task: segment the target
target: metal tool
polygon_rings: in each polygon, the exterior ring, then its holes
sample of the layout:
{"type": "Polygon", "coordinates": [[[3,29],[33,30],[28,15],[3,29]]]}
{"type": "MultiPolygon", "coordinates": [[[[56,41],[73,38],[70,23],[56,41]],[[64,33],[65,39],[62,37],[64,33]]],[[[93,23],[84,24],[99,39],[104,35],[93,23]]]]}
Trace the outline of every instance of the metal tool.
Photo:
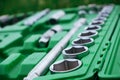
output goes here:
{"type": "Polygon", "coordinates": [[[104,7],[100,12],[99,14],[104,13],[109,13],[107,14],[111,13],[112,10],[114,6],[113,4],[105,6],[104,7]]]}
{"type": "Polygon", "coordinates": [[[88,48],[85,46],[73,46],[69,47],[65,49],[64,49],[62,53],[64,58],[67,59],[80,59],[88,54],[89,52],[88,48]]]}
{"type": "Polygon", "coordinates": [[[94,44],[94,40],[91,38],[85,37],[82,37],[78,38],[72,41],[72,45],[75,46],[87,46],[88,47],[93,45],[94,44]]]}
{"type": "Polygon", "coordinates": [[[55,25],[54,27],[50,29],[41,36],[39,40],[39,47],[42,48],[47,47],[49,41],[52,36],[58,32],[62,31],[62,27],[59,25],[55,25]]]}
{"type": "Polygon", "coordinates": [[[82,10],[81,9],[78,13],[79,16],[81,17],[85,17],[86,13],[87,15],[86,11],[82,10]]]}
{"type": "Polygon", "coordinates": [[[97,7],[96,4],[89,4],[88,6],[89,10],[89,14],[92,14],[97,13],[98,9],[97,11],[97,7]]]}
{"type": "Polygon", "coordinates": [[[3,15],[1,16],[0,17],[0,22],[4,22],[9,19],[10,16],[8,15],[3,15]]]}
{"type": "Polygon", "coordinates": [[[52,24],[56,24],[58,20],[59,19],[63,17],[66,13],[62,10],[57,11],[55,14],[53,14],[48,22],[52,24]]]}
{"type": "Polygon", "coordinates": [[[113,4],[105,6],[104,7],[99,13],[98,17],[108,17],[112,10],[114,6],[113,4]]]}
{"type": "Polygon", "coordinates": [[[95,38],[98,36],[98,32],[93,30],[88,30],[83,32],[79,34],[78,33],[78,37],[87,37],[92,38],[90,37],[95,38]]]}
{"type": "Polygon", "coordinates": [[[25,20],[23,24],[29,26],[30,26],[36,22],[38,20],[47,14],[50,10],[49,9],[45,9],[45,10],[39,12],[30,17],[25,20]]]}
{"type": "Polygon", "coordinates": [[[50,29],[56,33],[62,31],[62,26],[58,25],[56,25],[50,29]]]}
{"type": "Polygon", "coordinates": [[[97,17],[93,20],[96,21],[104,21],[104,22],[108,19],[106,17],[98,16],[100,17],[97,17]]]}
{"type": "Polygon", "coordinates": [[[42,37],[40,37],[39,42],[39,48],[42,48],[47,47],[48,43],[50,39],[55,33],[54,31],[48,30],[47,32],[42,35],[42,37]]]}
{"type": "Polygon", "coordinates": [[[99,20],[95,21],[93,21],[89,24],[92,25],[98,25],[102,26],[104,23],[104,21],[99,21],[101,20],[97,21],[99,20]]]}
{"type": "Polygon", "coordinates": [[[69,40],[76,31],[86,22],[86,19],[84,18],[80,18],[74,25],[74,26],[63,39],[58,42],[54,47],[55,48],[52,48],[50,52],[48,52],[46,56],[39,62],[38,63],[28,74],[27,77],[24,78],[24,80],[31,80],[45,73],[47,71],[45,71],[51,64],[56,58],[64,48],[67,44],[69,40]]]}
{"type": "Polygon", "coordinates": [[[91,30],[100,31],[101,30],[101,26],[97,25],[90,25],[87,27],[85,27],[85,30],[91,30]]]}
{"type": "Polygon", "coordinates": [[[86,5],[82,5],[78,7],[79,10],[83,10],[87,11],[87,6],[86,5]]]}
{"type": "Polygon", "coordinates": [[[68,72],[78,69],[82,64],[82,62],[80,60],[76,59],[63,59],[65,60],[61,60],[56,62],[51,65],[49,69],[50,69],[51,73],[61,73],[68,72]]]}

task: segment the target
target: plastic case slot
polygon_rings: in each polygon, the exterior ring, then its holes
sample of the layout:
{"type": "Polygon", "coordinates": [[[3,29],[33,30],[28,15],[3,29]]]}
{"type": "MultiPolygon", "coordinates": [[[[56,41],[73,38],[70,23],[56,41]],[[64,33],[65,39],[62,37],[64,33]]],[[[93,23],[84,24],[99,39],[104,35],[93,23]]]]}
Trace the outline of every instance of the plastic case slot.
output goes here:
{"type": "Polygon", "coordinates": [[[110,42],[112,38],[114,33],[119,21],[120,17],[120,14],[117,19],[117,21],[114,26],[112,33],[111,31],[111,35],[109,39],[110,42]]]}
{"type": "Polygon", "coordinates": [[[115,27],[112,32],[110,38],[109,38],[111,45],[107,50],[107,52],[106,59],[104,60],[106,60],[101,71],[100,71],[98,75],[99,75],[100,80],[109,79],[110,80],[114,80],[112,79],[116,80],[119,80],[120,78],[119,73],[120,75],[119,67],[120,69],[119,60],[120,52],[119,54],[120,48],[120,41],[119,43],[120,38],[119,33],[120,35],[120,26],[119,28],[120,24],[120,13],[119,16],[117,20],[117,22],[114,27],[115,27]]]}

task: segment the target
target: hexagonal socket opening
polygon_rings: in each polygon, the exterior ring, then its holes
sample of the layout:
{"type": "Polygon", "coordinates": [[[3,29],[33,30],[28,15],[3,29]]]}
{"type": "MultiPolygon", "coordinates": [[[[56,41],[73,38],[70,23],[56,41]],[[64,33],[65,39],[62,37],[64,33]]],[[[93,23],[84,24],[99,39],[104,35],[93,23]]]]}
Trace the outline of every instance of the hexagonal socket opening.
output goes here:
{"type": "Polygon", "coordinates": [[[88,54],[89,51],[87,47],[85,46],[72,46],[70,47],[69,47],[65,49],[64,49],[62,53],[64,58],[67,59],[77,59],[75,58],[80,59],[88,54]]]}
{"type": "Polygon", "coordinates": [[[83,45],[87,46],[92,45],[92,43],[95,41],[91,38],[85,37],[81,37],[72,41],[72,45],[78,46],[79,45],[83,45]]]}
{"type": "Polygon", "coordinates": [[[100,16],[96,18],[95,17],[94,21],[106,21],[107,19],[107,18],[100,16]]]}
{"type": "Polygon", "coordinates": [[[96,37],[98,33],[97,31],[91,30],[87,30],[89,31],[85,31],[79,34],[78,37],[96,37]]]}
{"type": "Polygon", "coordinates": [[[105,23],[102,21],[92,21],[91,25],[103,25],[105,23]]]}
{"type": "Polygon", "coordinates": [[[52,64],[50,67],[51,72],[54,73],[59,72],[57,73],[62,72],[67,72],[72,71],[80,67],[82,63],[80,60],[76,59],[66,59],[64,60],[58,61],[52,64]]]}
{"type": "Polygon", "coordinates": [[[97,31],[101,30],[101,27],[98,25],[91,25],[87,27],[86,26],[85,30],[97,30],[97,31]]]}
{"type": "Polygon", "coordinates": [[[76,47],[74,46],[70,48],[65,50],[65,53],[69,54],[80,53],[86,51],[86,50],[84,46],[80,47],[76,47]]]}
{"type": "Polygon", "coordinates": [[[107,13],[102,13],[98,16],[104,17],[108,17],[110,15],[107,13]]]}

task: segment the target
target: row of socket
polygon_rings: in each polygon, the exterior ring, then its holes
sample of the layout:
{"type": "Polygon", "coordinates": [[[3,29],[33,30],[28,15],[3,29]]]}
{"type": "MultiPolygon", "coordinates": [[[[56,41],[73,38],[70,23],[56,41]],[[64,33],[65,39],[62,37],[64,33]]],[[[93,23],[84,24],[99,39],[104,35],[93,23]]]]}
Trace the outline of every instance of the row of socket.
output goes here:
{"type": "Polygon", "coordinates": [[[84,5],[79,6],[78,9],[79,9],[78,13],[81,17],[85,17],[86,14],[92,14],[97,13],[101,10],[103,6],[102,5],[90,4],[88,6],[84,5]]]}
{"type": "MultiPolygon", "coordinates": [[[[51,11],[49,9],[45,9],[45,10],[38,12],[25,20],[23,23],[24,25],[31,26],[32,25],[41,18],[49,13],[51,11]]],[[[88,9],[89,7],[89,13],[95,13],[99,11],[99,10],[103,7],[99,5],[99,6],[95,4],[91,4],[87,6],[83,6],[77,7],[81,10],[77,13],[81,16],[82,15],[84,15],[88,13],[87,7],[88,9]]],[[[58,10],[57,12],[53,14],[47,22],[48,23],[53,24],[57,24],[58,19],[59,19],[64,16],[66,15],[65,11],[61,10],[58,10]]]]}
{"type": "Polygon", "coordinates": [[[89,51],[88,47],[92,46],[94,44],[94,40],[97,36],[98,38],[98,33],[101,29],[101,27],[102,27],[104,23],[107,19],[113,8],[113,5],[108,5],[104,7],[103,8],[99,13],[98,16],[94,19],[93,20],[88,26],[89,27],[86,27],[84,32],[80,32],[82,33],[78,34],[78,38],[72,41],[72,46],[67,48],[62,51],[62,52],[64,59],[65,60],[61,60],[54,63],[49,67],[51,68],[49,68],[52,73],[56,73],[67,72],[75,70],[81,66],[82,66],[82,64],[81,60],[78,60],[85,56],[89,54],[90,51],[89,51]]]}

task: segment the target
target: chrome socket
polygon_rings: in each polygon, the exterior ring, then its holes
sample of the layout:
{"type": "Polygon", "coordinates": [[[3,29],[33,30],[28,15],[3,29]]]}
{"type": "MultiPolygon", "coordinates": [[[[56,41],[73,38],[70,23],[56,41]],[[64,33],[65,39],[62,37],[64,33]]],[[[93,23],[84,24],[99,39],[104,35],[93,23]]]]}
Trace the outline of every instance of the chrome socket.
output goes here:
{"type": "Polygon", "coordinates": [[[56,62],[51,65],[49,69],[50,69],[51,73],[63,73],[73,71],[79,68],[82,64],[82,62],[80,60],[76,59],[63,59],[65,60],[61,60],[56,62]]]}
{"type": "Polygon", "coordinates": [[[48,22],[48,23],[53,24],[57,24],[59,19],[65,16],[67,14],[62,10],[60,10],[58,11],[52,15],[49,21],[48,22]]]}
{"type": "Polygon", "coordinates": [[[84,16],[88,13],[86,11],[82,10],[81,9],[78,13],[79,16],[82,17],[86,17],[84,16]]]}
{"type": "Polygon", "coordinates": [[[87,27],[85,27],[85,30],[91,30],[100,31],[101,30],[101,26],[97,25],[90,25],[87,27]]]}
{"type": "Polygon", "coordinates": [[[92,25],[100,25],[100,26],[104,25],[104,21],[93,21],[89,24],[92,25]]]}
{"type": "Polygon", "coordinates": [[[87,47],[85,46],[71,46],[73,47],[69,47],[63,50],[62,53],[64,58],[67,59],[80,59],[85,56],[88,55],[89,51],[87,47]]]}
{"type": "Polygon", "coordinates": [[[85,46],[89,47],[93,45],[94,44],[94,40],[91,38],[85,37],[82,37],[78,38],[72,41],[72,45],[75,46],[85,46]]]}
{"type": "Polygon", "coordinates": [[[87,6],[86,5],[82,5],[78,7],[79,10],[83,10],[87,11],[87,6]]]}
{"type": "Polygon", "coordinates": [[[93,30],[87,30],[89,31],[80,32],[82,33],[78,34],[78,37],[85,37],[94,38],[98,37],[98,32],[93,30]]]}
{"type": "Polygon", "coordinates": [[[103,22],[107,20],[107,18],[100,16],[96,18],[95,17],[94,21],[103,21],[103,22]]]}
{"type": "Polygon", "coordinates": [[[101,17],[108,17],[110,15],[107,13],[102,13],[97,16],[101,17]]]}
{"type": "Polygon", "coordinates": [[[89,14],[92,14],[97,13],[98,9],[97,10],[97,5],[95,4],[89,4],[88,6],[89,10],[89,14]]]}

